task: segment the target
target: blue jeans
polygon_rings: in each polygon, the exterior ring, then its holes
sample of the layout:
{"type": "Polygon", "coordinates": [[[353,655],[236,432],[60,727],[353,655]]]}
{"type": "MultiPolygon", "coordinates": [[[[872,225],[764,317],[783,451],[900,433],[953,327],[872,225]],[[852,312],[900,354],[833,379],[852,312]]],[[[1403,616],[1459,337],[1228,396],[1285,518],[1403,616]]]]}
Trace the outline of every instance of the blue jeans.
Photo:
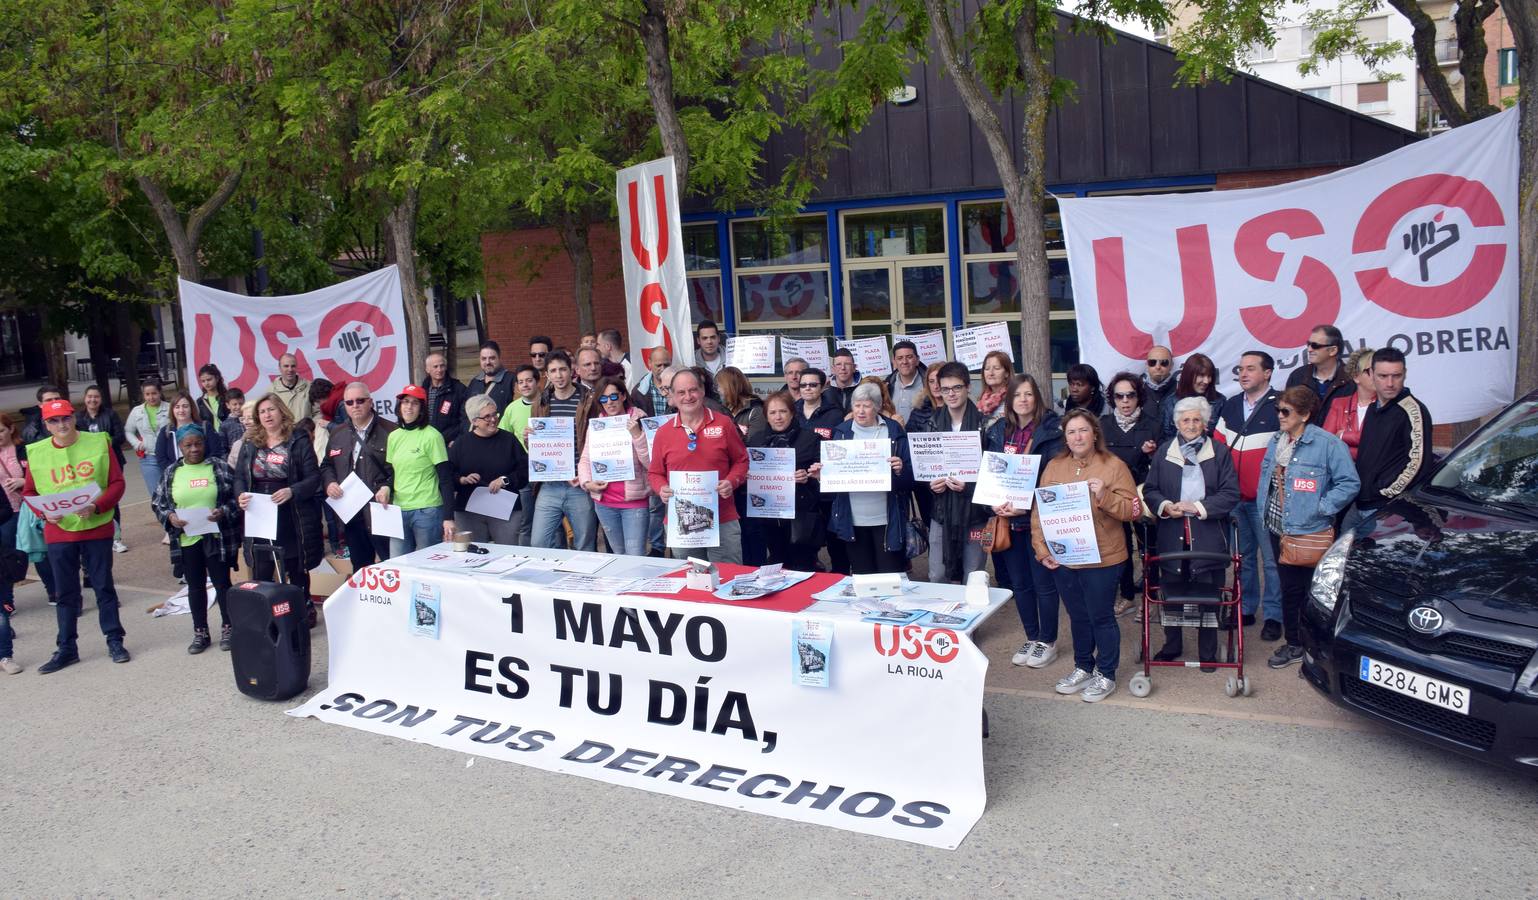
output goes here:
{"type": "Polygon", "coordinates": [[[1362,539],[1370,536],[1376,527],[1376,509],[1364,509],[1353,502],[1343,515],[1339,533],[1354,532],[1357,539],[1362,539]]]}
{"type": "Polygon", "coordinates": [[[112,577],[112,538],[103,538],[94,540],[48,544],[48,559],[58,593],[56,612],[58,632],[56,642],[58,652],[70,656],[78,656],[78,612],[82,606],[82,594],[80,576],[82,564],[95,594],[100,627],[109,647],[122,644],[125,633],[120,620],[118,599],[112,577]]]}
{"type": "Polygon", "coordinates": [[[646,556],[650,512],[647,506],[628,508],[612,507],[599,503],[594,505],[597,518],[602,527],[611,552],[637,556],[646,556]]]}
{"type": "Polygon", "coordinates": [[[666,553],[665,531],[666,503],[654,494],[650,496],[649,507],[648,547],[659,554],[666,553]]]}
{"type": "Polygon", "coordinates": [[[519,546],[531,546],[531,530],[535,497],[532,487],[527,486],[519,491],[519,499],[517,507],[520,517],[519,526],[515,542],[519,546]]]}
{"type": "Polygon", "coordinates": [[[140,461],[141,474],[145,483],[148,493],[152,497],[161,482],[162,470],[158,461],[152,452],[148,452],[140,461]]]}
{"type": "Polygon", "coordinates": [[[1120,629],[1113,610],[1121,569],[1120,564],[1093,568],[1073,569],[1062,565],[1052,573],[1070,620],[1076,668],[1091,672],[1096,671],[1114,681],[1119,663],[1120,647],[1120,629]]]}
{"type": "Polygon", "coordinates": [[[571,522],[574,550],[592,551],[596,549],[596,518],[591,497],[582,489],[564,482],[547,482],[540,487],[535,503],[531,538],[533,547],[555,549],[563,547],[561,522],[563,518],[571,522]]]}
{"type": "Polygon", "coordinates": [[[1241,582],[1243,597],[1242,609],[1246,615],[1253,614],[1258,606],[1262,608],[1264,620],[1280,623],[1283,618],[1280,583],[1274,556],[1271,551],[1268,532],[1263,523],[1263,513],[1254,501],[1242,501],[1235,509],[1238,531],[1239,548],[1243,559],[1241,582]],[[1259,580],[1262,567],[1264,571],[1264,594],[1259,580]]]}
{"type": "Polygon", "coordinates": [[[1011,547],[1003,552],[993,554],[995,573],[1005,572],[1027,639],[1055,645],[1059,631],[1059,593],[1053,574],[1036,559],[1029,530],[1011,532],[1011,547]]]}
{"type": "Polygon", "coordinates": [[[442,526],[444,521],[443,510],[439,505],[417,509],[402,511],[404,539],[390,538],[390,557],[397,557],[442,542],[443,538],[442,526]]]}

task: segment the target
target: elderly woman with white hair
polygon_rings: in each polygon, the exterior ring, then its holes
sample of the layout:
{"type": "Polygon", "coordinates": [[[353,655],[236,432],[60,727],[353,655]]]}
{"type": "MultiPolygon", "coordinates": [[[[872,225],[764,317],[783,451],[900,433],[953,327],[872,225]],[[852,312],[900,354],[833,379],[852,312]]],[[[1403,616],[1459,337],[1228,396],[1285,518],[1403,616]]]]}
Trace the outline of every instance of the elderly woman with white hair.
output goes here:
{"type": "MultiPolygon", "coordinates": [[[[1238,476],[1229,449],[1206,434],[1212,408],[1206,397],[1192,396],[1179,399],[1173,406],[1176,434],[1155,450],[1143,490],[1145,513],[1156,521],[1156,554],[1173,553],[1188,550],[1229,554],[1228,519],[1240,500],[1238,476]]],[[[1222,585],[1226,566],[1218,561],[1186,561],[1161,564],[1157,579],[1166,584],[1177,582],[1222,585]]],[[[1198,652],[1204,673],[1216,670],[1204,664],[1216,661],[1217,629],[1198,629],[1198,652]]],[[[1166,626],[1164,647],[1153,657],[1164,662],[1183,656],[1183,628],[1166,626]]],[[[1151,583],[1155,583],[1151,573],[1146,573],[1151,583]]]]}
{"type": "Polygon", "coordinates": [[[516,544],[521,522],[525,512],[521,504],[516,505],[507,519],[467,510],[471,495],[480,487],[494,494],[510,491],[517,495],[527,484],[528,456],[516,435],[498,428],[499,416],[495,401],[485,393],[466,397],[463,407],[470,429],[462,433],[449,449],[448,458],[452,468],[455,493],[453,519],[459,531],[470,532],[472,540],[508,545],[516,544]]]}
{"type": "MultiPolygon", "coordinates": [[[[913,486],[906,436],[900,423],[880,413],[882,398],[880,389],[874,384],[860,383],[851,394],[852,417],[832,427],[830,441],[886,438],[892,443],[888,461],[893,473],[890,491],[841,492],[833,495],[828,528],[832,540],[844,541],[852,574],[894,573],[907,571],[906,542],[907,511],[913,486]]],[[[814,463],[808,473],[820,477],[821,463],[814,463]]]]}

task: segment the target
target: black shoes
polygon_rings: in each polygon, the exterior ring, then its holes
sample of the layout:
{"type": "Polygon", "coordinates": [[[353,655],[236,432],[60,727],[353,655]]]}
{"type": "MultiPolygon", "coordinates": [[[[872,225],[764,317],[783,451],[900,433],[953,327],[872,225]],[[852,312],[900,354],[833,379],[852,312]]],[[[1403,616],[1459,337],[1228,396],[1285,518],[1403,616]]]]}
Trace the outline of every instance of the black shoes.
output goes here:
{"type": "Polygon", "coordinates": [[[187,648],[188,655],[197,655],[202,653],[211,646],[211,639],[210,632],[206,629],[194,629],[194,638],[187,648]]]}
{"type": "Polygon", "coordinates": [[[40,674],[51,674],[80,661],[79,655],[73,654],[67,654],[56,652],[48,661],[38,667],[36,671],[40,674]]]}
{"type": "Polygon", "coordinates": [[[1301,646],[1289,645],[1284,644],[1275,651],[1268,661],[1268,666],[1273,669],[1282,669],[1301,661],[1305,652],[1301,646]]]}
{"type": "Polygon", "coordinates": [[[108,645],[109,654],[112,662],[120,664],[127,663],[131,660],[131,655],[121,643],[117,643],[108,645]]]}
{"type": "Polygon", "coordinates": [[[1256,622],[1256,615],[1253,613],[1245,613],[1242,617],[1242,623],[1244,627],[1253,626],[1256,622]]]}
{"type": "Polygon", "coordinates": [[[1152,657],[1156,661],[1164,662],[1178,660],[1183,654],[1183,646],[1167,644],[1152,657]]]}
{"type": "Polygon", "coordinates": [[[228,652],[231,649],[232,637],[232,627],[227,624],[222,626],[221,635],[219,642],[219,650],[228,652]]]}
{"type": "Polygon", "coordinates": [[[1261,632],[1261,639],[1265,641],[1274,641],[1282,638],[1282,626],[1280,622],[1273,620],[1267,620],[1264,625],[1261,632]]]}

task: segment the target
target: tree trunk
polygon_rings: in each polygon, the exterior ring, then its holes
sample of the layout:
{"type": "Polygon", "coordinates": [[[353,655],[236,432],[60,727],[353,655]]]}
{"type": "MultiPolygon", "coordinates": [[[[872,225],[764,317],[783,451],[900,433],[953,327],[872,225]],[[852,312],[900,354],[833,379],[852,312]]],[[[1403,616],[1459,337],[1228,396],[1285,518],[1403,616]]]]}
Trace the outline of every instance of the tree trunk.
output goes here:
{"type": "Polygon", "coordinates": [[[180,277],[193,282],[200,281],[202,275],[198,252],[202,234],[208,222],[230,199],[238,187],[243,174],[243,167],[238,167],[226,175],[210,197],[190,213],[184,223],[163,187],[148,176],[138,176],[137,181],[160,222],[171,246],[180,277]]]}
{"type": "Polygon", "coordinates": [[[68,386],[75,376],[70,365],[70,361],[64,352],[64,337],[60,335],[45,339],[45,357],[49,383],[58,387],[68,394],[68,386]]]}
{"type": "Polygon", "coordinates": [[[1436,49],[1436,22],[1420,7],[1419,0],[1387,0],[1388,4],[1406,18],[1412,26],[1413,31],[1412,42],[1417,70],[1425,87],[1450,126],[1457,127],[1473,121],[1457,99],[1438,63],[1436,49]]]}
{"type": "Polygon", "coordinates": [[[592,304],[593,262],[589,240],[589,222],[583,217],[569,213],[562,213],[559,218],[560,237],[573,266],[573,296],[579,316],[579,335],[596,331],[594,310],[592,304]]]}
{"type": "Polygon", "coordinates": [[[390,255],[398,268],[406,313],[411,377],[414,382],[419,382],[425,375],[423,364],[428,344],[428,334],[425,298],[418,282],[415,249],[419,193],[417,188],[409,188],[392,207],[386,217],[390,255]]]}
{"type": "Polygon", "coordinates": [[[1538,75],[1538,0],[1506,0],[1503,6],[1518,49],[1518,71],[1523,74],[1520,83],[1518,226],[1519,230],[1519,289],[1518,358],[1516,389],[1518,396],[1538,387],[1538,96],[1534,95],[1533,86],[1538,75]]]}
{"type": "Polygon", "coordinates": [[[457,333],[458,327],[456,305],[452,292],[450,278],[446,272],[441,283],[442,313],[440,320],[445,339],[445,357],[449,373],[456,371],[457,359],[457,333]]]}
{"type": "Polygon", "coordinates": [[[669,27],[666,15],[664,0],[645,0],[645,10],[640,19],[640,30],[646,59],[647,75],[646,83],[664,152],[674,160],[679,198],[686,196],[691,162],[687,140],[677,109],[673,86],[673,76],[670,55],[669,27]]]}
{"type": "Polygon", "coordinates": [[[1485,66],[1488,51],[1483,22],[1496,10],[1495,0],[1462,0],[1454,5],[1452,15],[1459,52],[1458,68],[1464,83],[1464,109],[1471,122],[1500,111],[1490,103],[1485,66]]]}
{"type": "Polygon", "coordinates": [[[106,398],[111,399],[111,386],[112,327],[104,304],[99,304],[90,314],[86,324],[89,359],[91,364],[91,378],[89,383],[100,387],[106,398]]]}
{"type": "MultiPolygon", "coordinates": [[[[114,326],[113,330],[121,342],[122,367],[119,372],[125,394],[132,405],[140,395],[140,384],[138,370],[138,356],[142,338],[141,330],[136,322],[129,306],[124,303],[115,304],[114,326]]],[[[110,395],[105,398],[109,406],[116,395],[110,395]]]]}

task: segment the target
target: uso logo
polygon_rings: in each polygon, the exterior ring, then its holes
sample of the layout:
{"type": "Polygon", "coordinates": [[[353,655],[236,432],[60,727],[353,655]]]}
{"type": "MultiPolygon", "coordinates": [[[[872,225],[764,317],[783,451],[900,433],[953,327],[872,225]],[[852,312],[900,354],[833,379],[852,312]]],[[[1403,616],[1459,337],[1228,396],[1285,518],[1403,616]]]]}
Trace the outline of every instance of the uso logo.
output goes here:
{"type": "Polygon", "coordinates": [[[959,652],[959,642],[955,632],[945,628],[934,628],[916,624],[902,626],[877,624],[873,626],[873,637],[875,649],[879,655],[889,657],[899,656],[910,661],[918,660],[924,656],[937,663],[947,663],[956,658],[959,652]]]}
{"type": "Polygon", "coordinates": [[[399,570],[369,566],[354,572],[347,581],[348,586],[367,591],[382,591],[386,593],[395,593],[400,586],[400,575],[399,570]]]}

